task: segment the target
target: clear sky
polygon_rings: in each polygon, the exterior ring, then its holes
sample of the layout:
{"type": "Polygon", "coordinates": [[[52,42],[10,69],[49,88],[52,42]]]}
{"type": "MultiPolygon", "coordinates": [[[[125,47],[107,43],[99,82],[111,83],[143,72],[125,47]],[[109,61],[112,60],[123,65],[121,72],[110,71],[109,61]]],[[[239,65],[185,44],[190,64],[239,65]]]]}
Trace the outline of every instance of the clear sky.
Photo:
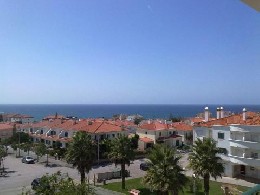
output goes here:
{"type": "Polygon", "coordinates": [[[17,103],[38,103],[117,104],[180,104],[260,104],[260,13],[237,0],[145,0],[25,0],[0,0],[0,104],[17,103]]]}

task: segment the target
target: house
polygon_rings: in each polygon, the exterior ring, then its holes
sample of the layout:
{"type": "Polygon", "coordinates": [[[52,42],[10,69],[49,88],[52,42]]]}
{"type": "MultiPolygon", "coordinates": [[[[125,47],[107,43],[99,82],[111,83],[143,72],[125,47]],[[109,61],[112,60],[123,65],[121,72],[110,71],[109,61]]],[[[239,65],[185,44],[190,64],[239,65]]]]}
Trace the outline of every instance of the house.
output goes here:
{"type": "Polygon", "coordinates": [[[217,109],[217,119],[213,120],[207,120],[207,116],[208,108],[205,108],[205,118],[204,122],[200,122],[196,124],[194,124],[193,131],[194,140],[198,139],[202,139],[205,137],[209,137],[213,139],[217,142],[217,147],[221,148],[223,152],[220,156],[223,160],[225,168],[224,176],[233,177],[246,177],[260,179],[260,114],[253,112],[249,112],[244,108],[241,114],[234,114],[223,118],[217,109]]]}
{"type": "Polygon", "coordinates": [[[145,123],[141,124],[137,129],[136,134],[140,135],[139,136],[138,150],[144,150],[153,146],[154,144],[159,143],[164,143],[169,146],[173,147],[181,145],[182,141],[182,137],[179,135],[177,135],[176,131],[173,127],[173,126],[164,122],[156,121],[150,121],[149,119],[147,123],[145,123]]]}
{"type": "Polygon", "coordinates": [[[14,129],[14,125],[7,123],[0,123],[0,141],[4,140],[13,136],[14,129]]]}
{"type": "Polygon", "coordinates": [[[174,122],[176,123],[172,123],[172,126],[175,130],[177,135],[178,135],[182,137],[182,143],[187,145],[191,145],[193,141],[193,129],[191,125],[186,124],[183,122],[174,122]]]}
{"type": "Polygon", "coordinates": [[[18,123],[22,124],[27,123],[32,123],[33,121],[33,119],[34,117],[28,115],[22,114],[2,114],[3,122],[7,122],[18,123]]]}

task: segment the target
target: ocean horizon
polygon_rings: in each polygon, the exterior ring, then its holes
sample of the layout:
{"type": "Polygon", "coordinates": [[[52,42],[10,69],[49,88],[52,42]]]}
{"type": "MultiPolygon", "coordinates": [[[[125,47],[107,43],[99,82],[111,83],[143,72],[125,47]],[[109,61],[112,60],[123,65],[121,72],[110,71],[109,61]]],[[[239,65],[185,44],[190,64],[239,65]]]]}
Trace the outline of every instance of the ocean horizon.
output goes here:
{"type": "Polygon", "coordinates": [[[217,107],[223,106],[225,111],[230,111],[236,113],[241,113],[243,108],[245,108],[249,111],[260,112],[260,105],[242,104],[189,104],[0,104],[0,113],[12,113],[27,114],[33,116],[36,121],[40,120],[46,116],[50,115],[54,115],[56,112],[61,115],[68,116],[75,116],[79,118],[96,118],[100,117],[109,118],[116,114],[125,114],[129,115],[138,114],[142,115],[145,119],[152,119],[156,118],[167,119],[171,114],[175,117],[193,117],[197,114],[203,112],[205,107],[209,107],[210,112],[215,116],[217,107]]]}

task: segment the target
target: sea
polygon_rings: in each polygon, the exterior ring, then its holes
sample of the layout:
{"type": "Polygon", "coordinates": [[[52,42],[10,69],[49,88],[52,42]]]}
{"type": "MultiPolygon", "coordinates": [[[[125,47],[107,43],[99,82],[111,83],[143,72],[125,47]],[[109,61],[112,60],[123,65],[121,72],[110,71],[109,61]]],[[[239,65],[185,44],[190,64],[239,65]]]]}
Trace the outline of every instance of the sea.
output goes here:
{"type": "Polygon", "coordinates": [[[176,104],[168,104],[170,105],[162,104],[0,104],[0,113],[13,113],[26,114],[34,117],[34,121],[38,121],[46,116],[51,115],[55,115],[56,111],[59,115],[70,116],[75,116],[79,118],[100,118],[98,117],[110,118],[116,114],[124,114],[129,115],[138,114],[142,116],[147,119],[153,119],[157,118],[164,119],[168,119],[170,115],[177,117],[193,117],[200,113],[204,111],[205,106],[208,106],[211,113],[215,116],[217,107],[223,106],[225,111],[230,111],[234,113],[241,113],[243,108],[245,108],[249,111],[260,112],[260,105],[198,105],[176,104]]]}

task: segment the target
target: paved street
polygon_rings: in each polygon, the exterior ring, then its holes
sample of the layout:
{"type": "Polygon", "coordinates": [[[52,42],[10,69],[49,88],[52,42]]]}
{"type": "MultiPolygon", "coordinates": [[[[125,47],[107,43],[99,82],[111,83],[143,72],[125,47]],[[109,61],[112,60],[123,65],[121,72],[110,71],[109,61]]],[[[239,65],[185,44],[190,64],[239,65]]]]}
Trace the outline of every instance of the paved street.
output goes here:
{"type": "MultiPolygon", "coordinates": [[[[6,169],[7,174],[4,178],[0,176],[0,194],[9,195],[21,194],[23,186],[30,189],[30,184],[33,179],[41,176],[47,173],[51,174],[60,171],[63,173],[68,173],[70,177],[80,182],[80,176],[77,170],[78,169],[74,169],[64,161],[56,160],[52,158],[49,159],[50,165],[54,165],[54,167],[45,167],[46,156],[40,159],[40,163],[32,164],[24,164],[21,162],[21,158],[16,158],[14,154],[9,154],[4,161],[4,165],[6,169]]],[[[140,165],[145,160],[141,159],[140,160],[136,160],[126,169],[130,171],[131,177],[127,178],[127,179],[143,177],[145,174],[145,172],[139,169],[140,165]]],[[[93,167],[89,174],[90,183],[93,183],[93,178],[94,174],[99,173],[110,171],[116,168],[114,164],[110,164],[106,166],[93,167]]],[[[243,180],[225,177],[221,179],[216,180],[225,183],[229,183],[239,185],[248,186],[250,187],[256,185],[243,180]]],[[[185,154],[180,160],[180,165],[185,168],[187,176],[191,176],[193,172],[187,169],[188,162],[187,160],[188,154],[185,154]]],[[[97,193],[104,195],[111,195],[116,193],[111,191],[105,190],[101,188],[97,188],[97,193]]],[[[121,179],[115,179],[113,180],[108,180],[107,183],[121,181],[121,179]]],[[[25,153],[21,152],[22,155],[26,155],[25,153]]],[[[31,156],[35,157],[32,153],[31,156]]]]}

